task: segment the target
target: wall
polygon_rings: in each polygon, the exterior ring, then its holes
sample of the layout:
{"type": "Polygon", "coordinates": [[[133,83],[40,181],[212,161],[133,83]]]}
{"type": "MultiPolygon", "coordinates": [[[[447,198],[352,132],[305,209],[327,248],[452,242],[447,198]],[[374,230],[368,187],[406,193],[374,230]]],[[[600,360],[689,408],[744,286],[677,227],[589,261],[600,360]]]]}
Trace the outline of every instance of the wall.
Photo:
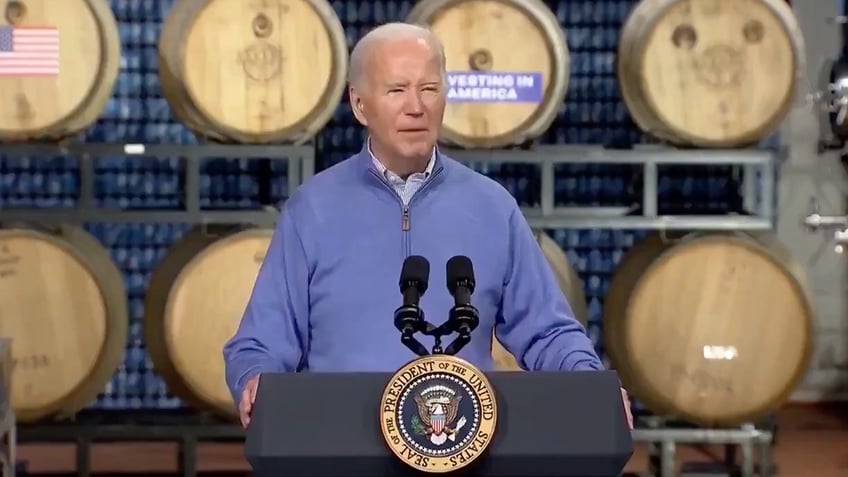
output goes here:
{"type": "MultiPolygon", "coordinates": [[[[805,379],[792,398],[798,401],[848,399],[848,320],[845,313],[846,299],[846,257],[839,256],[824,242],[832,238],[832,232],[809,233],[802,225],[802,220],[810,212],[810,198],[816,195],[821,204],[821,214],[846,214],[844,195],[848,188],[846,175],[837,152],[829,152],[823,155],[817,154],[816,148],[819,132],[815,110],[801,97],[798,102],[782,132],[782,139],[789,152],[787,160],[780,168],[778,236],[791,250],[797,259],[806,265],[817,311],[815,359],[805,379]],[[815,256],[822,246],[826,246],[820,256],[815,256]]],[[[826,23],[826,18],[835,16],[836,10],[832,1],[795,2],[794,8],[805,37],[807,59],[806,72],[807,85],[802,85],[802,95],[817,89],[815,85],[824,62],[840,48],[840,31],[838,26],[826,23]]]]}
{"type": "MultiPolygon", "coordinates": [[[[623,145],[645,141],[629,119],[615,84],[614,61],[619,27],[636,0],[545,0],[565,29],[572,57],[568,99],[542,142],[623,145]]],[[[159,91],[156,66],[156,44],[159,25],[173,2],[111,0],[121,30],[124,50],[121,72],[113,99],[98,122],[82,136],[90,142],[189,143],[196,141],[173,118],[159,91]]],[[[103,408],[172,408],[182,405],[168,391],[147,360],[142,330],[143,298],[148,277],[170,245],[186,230],[188,224],[88,224],[88,228],[108,247],[125,276],[131,312],[130,337],[124,363],[94,405],[103,408]]],[[[810,112],[800,103],[786,127],[792,157],[782,171],[780,236],[800,259],[809,256],[821,243],[820,236],[808,234],[799,225],[812,190],[809,174],[802,169],[818,164],[836,165],[836,157],[820,158],[813,154],[815,133],[810,112]]],[[[172,158],[146,159],[117,157],[96,159],[98,203],[173,208],[179,203],[178,161],[172,158]],[[136,190],[156,191],[141,196],[136,190]]],[[[600,318],[610,276],[623,252],[639,238],[637,231],[583,230],[549,230],[584,278],[590,313],[589,333],[602,353],[600,318]]],[[[28,158],[0,158],[0,208],[27,206],[56,207],[72,205],[79,185],[73,177],[77,166],[75,158],[32,157],[28,158]],[[37,194],[36,187],[52,192],[37,194]]],[[[557,205],[632,206],[641,196],[641,179],[630,167],[558,166],[557,205]]],[[[699,168],[674,167],[663,171],[661,207],[700,205],[713,213],[737,209],[741,202],[737,183],[724,167],[699,168]]],[[[836,368],[847,360],[842,260],[826,254],[812,272],[820,308],[818,362],[836,368]]],[[[254,160],[224,161],[204,160],[202,204],[225,208],[255,206],[260,183],[269,182],[254,160]]],[[[345,27],[349,46],[374,24],[403,19],[414,2],[407,0],[374,0],[366,2],[336,0],[331,2],[345,27]]],[[[364,133],[354,122],[347,104],[341,104],[334,119],[318,138],[319,168],[334,164],[360,149],[364,133]]],[[[805,27],[811,72],[821,61],[821,55],[834,50],[837,28],[826,28],[823,20],[832,1],[808,0],[798,14],[805,27]]],[[[525,205],[538,205],[539,172],[530,166],[507,164],[479,168],[502,183],[525,205]]],[[[845,393],[846,371],[830,370],[812,371],[798,397],[808,398],[845,393]]],[[[285,167],[273,167],[270,190],[276,203],[287,197],[285,167]]],[[[839,184],[828,187],[834,208],[838,205],[839,184]]]]}

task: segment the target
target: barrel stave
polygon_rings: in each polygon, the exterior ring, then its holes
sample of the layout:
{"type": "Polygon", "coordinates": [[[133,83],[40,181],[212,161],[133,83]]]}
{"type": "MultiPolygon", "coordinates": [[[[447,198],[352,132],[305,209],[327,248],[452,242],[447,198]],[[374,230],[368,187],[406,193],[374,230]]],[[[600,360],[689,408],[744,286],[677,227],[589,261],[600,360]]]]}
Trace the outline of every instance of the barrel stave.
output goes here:
{"type": "Polygon", "coordinates": [[[117,21],[111,8],[106,0],[87,0],[88,6],[94,14],[99,30],[102,50],[100,58],[100,67],[96,85],[91,90],[84,104],[77,110],[75,114],[68,118],[59,131],[50,135],[48,139],[57,140],[65,138],[84,130],[96,122],[105,109],[108,102],[113,93],[120,70],[122,52],[122,48],[117,21]]]}
{"type": "Polygon", "coordinates": [[[722,148],[751,146],[764,139],[779,127],[798,95],[805,64],[804,40],[791,8],[782,0],[692,2],[679,0],[642,0],[632,11],[622,27],[616,62],[618,81],[624,102],[637,126],[649,135],[664,142],[682,146],[722,148]]]}
{"type": "Polygon", "coordinates": [[[120,39],[117,29],[117,23],[106,0],[73,0],[57,3],[46,0],[32,0],[25,2],[13,0],[4,8],[10,13],[0,18],[0,24],[7,24],[24,29],[53,27],[58,31],[58,74],[41,69],[43,73],[0,76],[0,140],[12,142],[31,140],[58,140],[67,138],[89,127],[103,111],[116,82],[120,63],[120,39]]]}
{"type": "Polygon", "coordinates": [[[733,425],[757,418],[778,407],[794,389],[810,362],[813,332],[812,300],[800,267],[778,241],[766,233],[688,233],[680,240],[661,239],[657,233],[636,246],[625,256],[611,283],[604,314],[604,332],[611,359],[627,388],[652,411],[682,418],[701,425],[733,425]]]}
{"type": "Polygon", "coordinates": [[[311,140],[332,117],[343,96],[348,68],[348,53],[343,26],[327,0],[300,0],[283,3],[268,2],[246,10],[240,3],[229,0],[178,0],[165,22],[159,44],[159,60],[163,94],[179,120],[197,135],[219,142],[301,144],[311,140]]]}
{"type": "Polygon", "coordinates": [[[154,368],[164,379],[172,393],[196,408],[230,418],[236,417],[231,395],[225,384],[222,350],[227,339],[235,333],[272,234],[273,230],[238,227],[196,227],[184,235],[169,251],[152,275],[145,301],[145,337],[154,368]]]}
{"type": "MultiPolygon", "coordinates": [[[[529,99],[524,102],[483,101],[469,102],[455,102],[452,98],[454,92],[463,88],[449,88],[447,105],[441,138],[444,143],[466,148],[496,148],[525,144],[540,137],[552,124],[566,96],[569,80],[570,56],[564,33],[553,12],[541,0],[427,0],[417,2],[407,17],[408,22],[428,25],[444,44],[448,72],[491,74],[522,73],[524,78],[533,73],[541,74],[538,100],[529,99]],[[522,55],[515,55],[515,44],[522,44],[522,55]]],[[[521,87],[511,88],[509,83],[503,83],[485,91],[521,91],[521,87]]]]}
{"type": "Polygon", "coordinates": [[[0,256],[5,256],[0,267],[4,287],[0,287],[0,307],[3,311],[3,318],[0,322],[0,335],[11,337],[13,344],[13,351],[18,363],[13,372],[12,404],[19,421],[30,422],[52,418],[61,419],[71,417],[88,405],[103,391],[121,362],[128,336],[129,319],[125,291],[121,274],[102,245],[82,228],[64,224],[53,230],[18,225],[0,229],[0,256]]]}

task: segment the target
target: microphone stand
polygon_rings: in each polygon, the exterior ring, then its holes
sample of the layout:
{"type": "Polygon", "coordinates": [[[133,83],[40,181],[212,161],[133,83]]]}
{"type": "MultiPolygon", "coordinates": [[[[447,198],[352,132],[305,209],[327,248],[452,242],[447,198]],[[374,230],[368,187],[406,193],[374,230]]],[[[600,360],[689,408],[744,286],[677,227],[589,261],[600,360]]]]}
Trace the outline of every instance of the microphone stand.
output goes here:
{"type": "MultiPolygon", "coordinates": [[[[432,354],[442,354],[455,355],[470,342],[471,333],[479,324],[479,312],[470,302],[470,292],[468,296],[458,301],[469,302],[465,304],[457,304],[450,309],[448,319],[440,325],[436,326],[425,320],[423,311],[418,305],[402,305],[395,310],[394,317],[394,325],[401,333],[401,342],[416,355],[425,356],[432,354]],[[425,346],[414,337],[415,332],[435,338],[432,353],[428,352],[425,346]],[[453,341],[443,350],[441,339],[455,332],[459,334],[453,341]]],[[[473,285],[463,283],[464,290],[473,289],[473,285]]]]}
{"type": "Polygon", "coordinates": [[[402,331],[401,342],[420,357],[429,354],[426,349],[413,335],[418,332],[426,336],[432,336],[435,342],[431,354],[442,354],[455,355],[470,342],[472,331],[479,325],[479,312],[475,307],[470,305],[458,305],[451,308],[447,321],[437,326],[425,320],[422,311],[416,307],[399,307],[395,313],[395,325],[402,331]],[[443,350],[441,339],[455,332],[459,334],[453,341],[443,350]],[[404,326],[404,323],[410,323],[411,326],[404,326]]]}
{"type": "Polygon", "coordinates": [[[435,330],[434,333],[436,344],[440,349],[439,353],[441,353],[441,338],[454,332],[458,333],[458,337],[453,340],[444,351],[444,354],[455,355],[470,342],[471,336],[471,332],[479,325],[479,311],[472,305],[469,304],[465,305],[456,305],[450,309],[448,320],[435,330]]]}
{"type": "Polygon", "coordinates": [[[424,314],[420,307],[413,305],[402,305],[394,312],[394,323],[396,327],[401,333],[401,342],[414,353],[420,356],[425,356],[429,354],[425,346],[414,337],[414,333],[423,331],[429,324],[424,319],[424,314]]]}

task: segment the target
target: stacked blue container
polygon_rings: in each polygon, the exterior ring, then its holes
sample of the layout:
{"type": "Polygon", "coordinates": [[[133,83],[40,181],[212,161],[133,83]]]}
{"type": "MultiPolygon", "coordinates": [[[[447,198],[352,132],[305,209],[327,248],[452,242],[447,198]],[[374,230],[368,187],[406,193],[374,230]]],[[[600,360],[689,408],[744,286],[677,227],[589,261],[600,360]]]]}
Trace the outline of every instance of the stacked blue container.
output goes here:
{"type": "MultiPolygon", "coordinates": [[[[613,67],[619,29],[636,0],[546,1],[565,30],[572,56],[572,73],[566,104],[541,142],[554,144],[575,143],[626,146],[644,141],[643,135],[634,127],[620,98],[613,67]]],[[[121,71],[114,94],[99,122],[84,135],[90,142],[191,144],[197,141],[172,115],[160,91],[157,74],[157,43],[161,24],[172,3],[168,0],[112,0],[111,5],[119,22],[123,49],[121,71]]],[[[188,224],[90,224],[89,229],[107,246],[124,274],[131,305],[130,338],[124,363],[93,406],[101,408],[172,408],[182,406],[153,371],[143,343],[142,318],[143,297],[149,275],[171,244],[187,230],[188,224]]],[[[178,158],[97,158],[97,196],[100,203],[131,208],[176,208],[182,201],[178,158]]],[[[79,188],[76,159],[31,157],[0,159],[0,207],[60,207],[72,205],[79,188]],[[34,189],[48,192],[36,196],[34,189]]],[[[637,240],[640,233],[610,230],[548,230],[566,252],[584,280],[590,313],[589,332],[601,353],[600,332],[601,309],[609,278],[622,253],[637,240]]],[[[560,165],[555,186],[557,205],[633,206],[641,199],[641,178],[627,166],[560,165]]],[[[726,167],[693,170],[678,166],[660,177],[661,207],[716,212],[741,208],[738,185],[726,167]]],[[[262,163],[247,158],[239,160],[208,159],[202,173],[202,207],[249,208],[258,205],[262,163]]],[[[371,27],[388,21],[403,20],[414,3],[407,0],[338,0],[331,3],[345,26],[349,47],[371,27]]],[[[319,170],[341,160],[360,149],[365,136],[344,102],[317,141],[319,170]]],[[[501,183],[524,205],[538,205],[540,181],[537,167],[511,164],[478,168],[501,183]]],[[[270,188],[275,202],[283,201],[288,195],[285,164],[273,162],[270,188]]]]}

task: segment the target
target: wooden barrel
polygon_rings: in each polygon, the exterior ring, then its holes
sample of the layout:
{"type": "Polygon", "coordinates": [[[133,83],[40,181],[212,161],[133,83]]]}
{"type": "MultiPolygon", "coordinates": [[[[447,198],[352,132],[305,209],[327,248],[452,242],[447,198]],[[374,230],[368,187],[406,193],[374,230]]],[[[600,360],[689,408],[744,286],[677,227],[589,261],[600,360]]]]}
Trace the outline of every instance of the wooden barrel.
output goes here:
{"type": "Polygon", "coordinates": [[[788,113],[805,70],[803,36],[792,11],[784,0],[722,0],[700,1],[666,0],[642,0],[634,9],[622,28],[617,58],[617,76],[623,99],[634,121],[642,130],[658,139],[678,145],[704,147],[741,147],[758,142],[775,131],[788,113]]]}
{"type": "MultiPolygon", "coordinates": [[[[585,327],[588,321],[588,310],[582,281],[576,271],[571,265],[566,254],[550,236],[543,232],[536,232],[537,240],[556,277],[557,282],[571,307],[577,320],[585,327]]],[[[493,337],[492,355],[496,369],[502,371],[521,370],[514,356],[505,349],[497,339],[493,337]]]]}
{"type": "Polygon", "coordinates": [[[444,44],[448,74],[448,101],[443,123],[442,142],[466,148],[497,148],[525,143],[534,140],[549,128],[562,104],[568,88],[570,57],[564,33],[553,12],[540,0],[423,0],[416,3],[406,21],[428,25],[444,44]]]}
{"type": "Polygon", "coordinates": [[[225,342],[234,335],[241,319],[273,233],[273,229],[233,228],[209,228],[197,227],[187,233],[171,249],[152,275],[146,295],[144,323],[147,348],[155,369],[164,379],[172,393],[200,410],[209,411],[227,417],[235,417],[235,408],[225,381],[225,369],[222,352],[225,342]]]}
{"type": "Polygon", "coordinates": [[[10,0],[0,7],[0,26],[10,25],[15,27],[12,34],[15,45],[23,51],[30,51],[32,57],[8,61],[0,66],[0,140],[15,141],[46,139],[59,139],[73,135],[92,125],[103,111],[114,87],[120,67],[121,45],[116,21],[107,0],[10,0]]]}
{"type": "Polygon", "coordinates": [[[177,0],[163,24],[159,45],[159,71],[163,94],[176,117],[199,136],[223,142],[260,143],[274,142],[300,144],[310,140],[332,117],[344,93],[348,65],[348,50],[343,26],[327,0],[295,0],[246,3],[229,0],[177,0]]]}
{"type": "Polygon", "coordinates": [[[70,417],[90,404],[105,388],[122,360],[128,337],[129,318],[125,287],[120,271],[113,263],[107,250],[92,236],[77,226],[64,225],[54,230],[39,230],[23,227],[0,229],[0,336],[11,338],[13,343],[12,407],[21,423],[44,419],[70,417]]]}
{"type": "Polygon", "coordinates": [[[755,419],[777,408],[795,388],[810,362],[813,336],[813,307],[804,272],[781,243],[766,232],[733,233],[689,233],[679,239],[650,235],[625,254],[611,281],[604,309],[604,340],[610,359],[626,388],[655,413],[679,417],[703,426],[734,425],[755,419]]]}

